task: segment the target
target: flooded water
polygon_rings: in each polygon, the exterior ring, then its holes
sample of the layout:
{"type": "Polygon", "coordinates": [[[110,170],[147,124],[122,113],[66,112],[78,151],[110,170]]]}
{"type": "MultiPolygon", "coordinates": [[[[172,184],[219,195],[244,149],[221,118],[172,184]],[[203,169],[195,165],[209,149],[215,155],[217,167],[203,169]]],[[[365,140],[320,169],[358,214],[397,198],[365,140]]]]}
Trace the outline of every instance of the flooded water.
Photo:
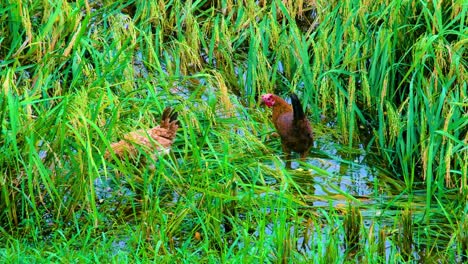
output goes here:
{"type": "MultiPolygon", "coordinates": [[[[342,146],[326,138],[318,138],[312,151],[307,159],[305,166],[296,161],[292,162],[293,170],[289,171],[294,181],[308,195],[303,195],[307,206],[303,210],[309,210],[326,212],[330,210],[347,213],[349,205],[359,209],[364,229],[368,230],[374,234],[374,241],[377,241],[380,230],[384,228],[386,233],[398,226],[395,222],[395,216],[400,211],[393,211],[386,209],[390,199],[394,199],[399,190],[395,190],[394,185],[396,180],[392,176],[392,184],[386,184],[384,175],[379,175],[379,171],[365,161],[367,154],[362,144],[348,152],[341,151],[342,146]]],[[[301,229],[306,235],[297,238],[297,250],[306,255],[317,249],[312,241],[323,240],[323,244],[327,244],[324,234],[333,232],[337,227],[324,223],[319,228],[302,223],[290,225],[290,232],[294,233],[294,229],[301,229]]],[[[392,253],[391,241],[387,238],[384,243],[386,249],[385,253],[387,261],[392,253]]],[[[267,225],[266,231],[269,235],[273,234],[273,229],[277,226],[274,222],[267,225]]],[[[363,239],[364,244],[368,245],[368,239],[363,239]]],[[[345,254],[346,249],[342,248],[341,254],[345,254]]],[[[404,185],[403,181],[396,184],[404,185]]],[[[275,164],[269,164],[273,168],[275,164]]],[[[273,181],[271,185],[277,183],[273,181]]]]}
{"type": "MultiPolygon", "coordinates": [[[[314,241],[328,239],[323,235],[332,233],[341,225],[345,214],[350,205],[358,209],[362,220],[363,228],[374,235],[374,242],[377,241],[380,230],[384,230],[387,235],[384,242],[386,258],[395,253],[392,245],[391,238],[400,224],[395,222],[396,216],[400,214],[403,207],[398,208],[398,204],[406,203],[406,198],[400,195],[404,183],[398,180],[393,175],[384,175],[372,164],[368,164],[368,156],[373,153],[366,153],[364,145],[359,145],[352,149],[338,144],[325,136],[316,138],[315,146],[303,165],[296,160],[292,162],[293,169],[286,172],[297,186],[300,199],[304,203],[303,210],[316,212],[317,216],[329,213],[341,216],[340,222],[328,223],[322,218],[321,227],[313,226],[308,226],[308,223],[288,223],[291,234],[299,231],[303,234],[296,238],[296,246],[298,251],[306,255],[315,250],[314,241]],[[392,204],[392,208],[387,208],[388,204],[392,204]],[[391,183],[385,180],[391,178],[391,183]]],[[[116,183],[111,176],[107,178],[98,178],[95,183],[97,197],[101,200],[114,201],[119,204],[126,203],[130,204],[135,193],[122,184],[116,183]]],[[[268,223],[265,230],[255,230],[253,235],[258,237],[260,232],[264,232],[268,235],[272,235],[278,223],[268,223]]],[[[168,199],[166,206],[170,207],[178,203],[179,195],[176,191],[172,191],[172,198],[168,199]]],[[[273,177],[268,177],[264,182],[272,188],[279,184],[279,180],[273,177]]],[[[117,240],[115,246],[124,248],[126,244],[126,237],[121,240],[117,240]]],[[[275,171],[276,163],[264,164],[275,171]]],[[[279,208],[262,208],[267,212],[273,212],[279,208]]],[[[270,195],[269,193],[256,193],[260,197],[270,195]]],[[[239,249],[244,247],[243,242],[237,241],[239,249]]],[[[363,243],[366,244],[370,243],[368,238],[364,238],[363,243]]],[[[344,255],[346,249],[342,248],[340,254],[344,255]]],[[[344,241],[342,236],[339,240],[344,241]]],[[[421,195],[421,200],[425,197],[421,195]]]]}

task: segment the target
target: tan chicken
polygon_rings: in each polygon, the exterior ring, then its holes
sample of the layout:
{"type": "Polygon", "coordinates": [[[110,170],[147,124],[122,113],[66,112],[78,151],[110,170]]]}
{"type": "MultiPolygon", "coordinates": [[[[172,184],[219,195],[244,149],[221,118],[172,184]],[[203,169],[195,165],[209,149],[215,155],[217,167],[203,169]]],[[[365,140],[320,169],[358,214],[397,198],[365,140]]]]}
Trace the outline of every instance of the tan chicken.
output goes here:
{"type": "Polygon", "coordinates": [[[137,158],[140,150],[150,154],[155,160],[161,154],[169,152],[170,148],[174,141],[179,125],[177,118],[178,114],[170,107],[164,109],[162,116],[160,125],[148,130],[141,129],[136,131],[133,131],[125,135],[122,140],[112,143],[111,146],[112,151],[106,151],[104,158],[109,159],[113,156],[111,152],[115,153],[118,158],[123,159],[126,157],[131,158],[137,158]]]}

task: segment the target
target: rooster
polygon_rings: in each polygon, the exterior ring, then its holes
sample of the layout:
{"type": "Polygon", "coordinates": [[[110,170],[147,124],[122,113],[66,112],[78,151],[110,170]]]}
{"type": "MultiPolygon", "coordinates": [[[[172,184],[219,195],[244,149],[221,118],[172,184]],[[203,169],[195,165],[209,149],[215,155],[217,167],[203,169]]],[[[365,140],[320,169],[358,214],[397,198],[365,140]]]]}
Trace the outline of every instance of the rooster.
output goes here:
{"type": "Polygon", "coordinates": [[[311,125],[304,112],[301,104],[296,94],[291,93],[291,101],[292,105],[290,105],[284,100],[278,96],[273,94],[266,94],[262,95],[262,101],[267,107],[272,108],[272,120],[276,129],[280,136],[283,150],[286,155],[286,167],[291,168],[291,152],[293,151],[299,153],[302,161],[304,160],[313,144],[313,135],[311,125]]]}
{"type": "MultiPolygon", "coordinates": [[[[127,157],[134,158],[138,157],[138,150],[141,149],[150,153],[153,158],[157,158],[156,154],[167,153],[174,141],[179,125],[177,118],[178,114],[171,108],[165,108],[163,112],[160,125],[148,130],[141,129],[124,135],[123,139],[110,145],[113,153],[120,159],[127,157]]],[[[106,151],[104,156],[107,160],[112,156],[111,151],[106,151]]]]}

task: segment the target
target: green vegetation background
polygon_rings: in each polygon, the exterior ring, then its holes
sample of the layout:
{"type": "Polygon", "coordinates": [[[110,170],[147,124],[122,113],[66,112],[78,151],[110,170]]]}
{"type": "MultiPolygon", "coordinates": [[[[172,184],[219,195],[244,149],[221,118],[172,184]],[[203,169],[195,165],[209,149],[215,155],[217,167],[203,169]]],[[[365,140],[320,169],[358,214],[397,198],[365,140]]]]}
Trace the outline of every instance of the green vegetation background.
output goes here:
{"type": "MultiPolygon", "coordinates": [[[[0,196],[0,258],[14,262],[44,261],[69,262],[171,261],[174,257],[189,262],[331,262],[357,259],[375,262],[384,259],[396,261],[413,259],[460,261],[467,252],[467,144],[468,140],[467,57],[468,30],[466,1],[332,1],[235,1],[231,0],[169,1],[32,1],[10,0],[0,5],[0,170],[2,174],[0,196]],[[318,136],[331,133],[336,141],[352,149],[363,142],[367,151],[374,156],[373,166],[396,185],[384,208],[398,208],[385,216],[397,221],[386,222],[375,216],[370,227],[361,224],[360,213],[352,209],[318,208],[311,206],[316,197],[297,182],[303,177],[333,177],[311,164],[302,164],[310,173],[294,178],[296,172],[283,170],[278,140],[268,141],[272,127],[266,111],[259,107],[258,96],[266,91],[285,96],[290,90],[297,91],[308,110],[318,136]],[[157,160],[154,170],[128,162],[105,161],[102,156],[108,145],[127,132],[156,125],[165,106],[175,106],[182,125],[171,155],[157,160]],[[357,254],[350,254],[349,236],[345,219],[355,219],[362,242],[357,254]],[[96,190],[96,179],[109,179],[113,184],[109,191],[96,190]],[[333,131],[319,123],[323,115],[333,122],[333,131]],[[409,221],[406,229],[399,225],[400,217],[409,221]],[[414,197],[422,197],[421,202],[413,203],[414,197]]],[[[342,191],[353,203],[357,201],[342,191]]]]}

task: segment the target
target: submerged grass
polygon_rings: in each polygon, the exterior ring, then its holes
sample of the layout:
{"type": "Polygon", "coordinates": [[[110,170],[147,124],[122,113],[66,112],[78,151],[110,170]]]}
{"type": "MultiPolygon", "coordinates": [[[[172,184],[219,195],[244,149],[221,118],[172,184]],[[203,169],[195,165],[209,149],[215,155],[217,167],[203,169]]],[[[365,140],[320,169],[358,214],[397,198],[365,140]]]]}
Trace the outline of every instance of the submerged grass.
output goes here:
{"type": "Polygon", "coordinates": [[[15,0],[0,8],[0,84],[0,149],[1,190],[0,209],[0,258],[16,262],[43,261],[118,262],[173,261],[174,257],[189,262],[302,262],[329,263],[349,261],[381,262],[408,261],[464,261],[468,255],[466,229],[468,110],[467,93],[467,5],[462,1],[403,2],[329,1],[75,1],[36,2],[15,0]],[[290,171],[283,168],[278,140],[270,138],[272,129],[266,112],[259,108],[258,95],[267,91],[285,95],[290,91],[297,91],[316,126],[316,137],[333,133],[333,139],[346,146],[338,150],[339,154],[352,160],[354,149],[361,145],[368,151],[380,176],[372,182],[374,204],[369,205],[327,181],[334,176],[315,164],[301,164],[307,171],[290,171]],[[165,106],[173,106],[179,113],[181,128],[171,153],[155,162],[153,168],[134,163],[104,160],[103,154],[110,144],[127,132],[154,126],[165,106]],[[314,188],[327,184],[339,193],[317,196],[314,188]],[[329,120],[336,127],[322,128],[321,119],[329,120]],[[329,202],[329,206],[315,206],[317,200],[329,202]]]}

